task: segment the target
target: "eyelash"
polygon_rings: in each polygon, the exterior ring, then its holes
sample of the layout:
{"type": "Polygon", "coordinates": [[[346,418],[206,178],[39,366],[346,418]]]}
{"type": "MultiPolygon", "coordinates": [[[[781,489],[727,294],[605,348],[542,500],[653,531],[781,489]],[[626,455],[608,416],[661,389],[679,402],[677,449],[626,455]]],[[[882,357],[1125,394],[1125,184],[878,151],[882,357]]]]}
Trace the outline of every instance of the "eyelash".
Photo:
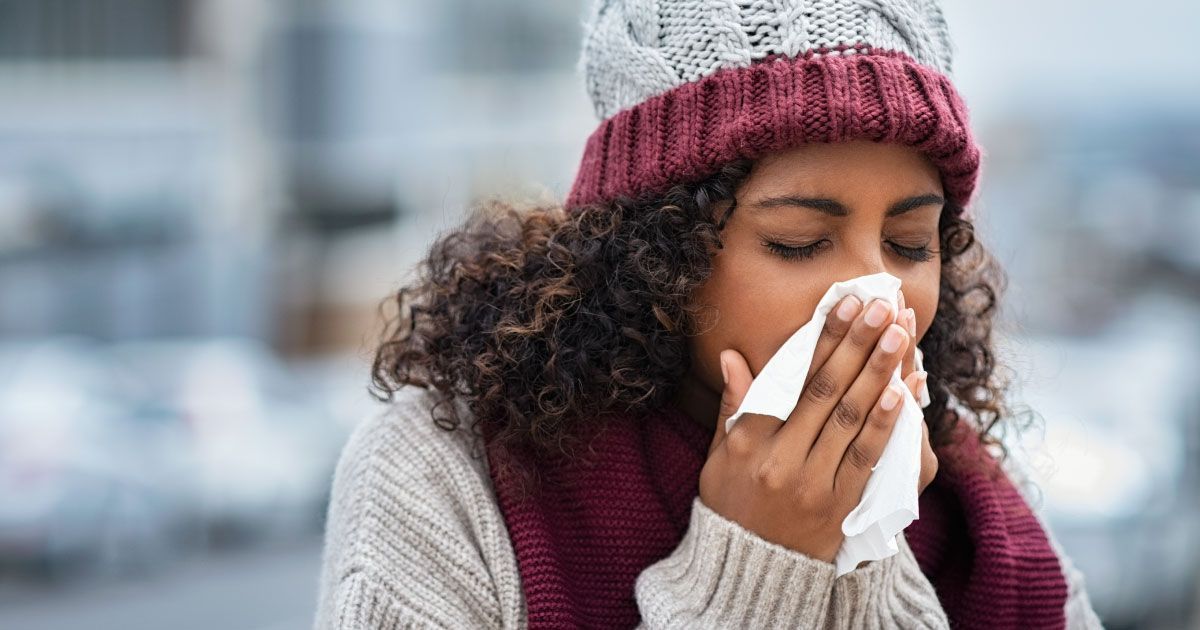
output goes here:
{"type": "MultiPolygon", "coordinates": [[[[828,242],[824,240],[802,246],[789,246],[764,239],[761,243],[775,254],[785,259],[808,259],[814,257],[819,250],[822,243],[828,242]]],[[[924,262],[933,258],[935,252],[926,245],[914,248],[902,246],[894,243],[890,243],[891,247],[898,255],[915,262],[924,262]]]]}

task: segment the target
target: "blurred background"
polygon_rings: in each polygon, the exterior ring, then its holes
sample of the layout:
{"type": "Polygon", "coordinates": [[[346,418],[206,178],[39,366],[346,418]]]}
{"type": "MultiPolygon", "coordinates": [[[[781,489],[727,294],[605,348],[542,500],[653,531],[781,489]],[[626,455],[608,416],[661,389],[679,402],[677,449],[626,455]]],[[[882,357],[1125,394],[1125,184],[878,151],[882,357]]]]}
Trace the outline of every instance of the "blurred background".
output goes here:
{"type": "MultiPolygon", "coordinates": [[[[353,424],[378,405],[365,392],[380,303],[406,276],[436,233],[459,222],[472,200],[485,195],[561,200],[569,189],[585,139],[596,123],[576,66],[585,0],[0,0],[0,629],[218,628],[256,630],[309,627],[315,603],[324,512],[334,463],[353,424]]],[[[986,158],[977,213],[980,232],[1010,272],[1000,358],[1012,372],[1014,405],[1039,422],[1005,437],[1041,488],[1039,507],[1085,576],[1095,606],[1112,628],[1198,628],[1200,541],[1200,82],[1200,3],[1164,0],[1143,16],[1115,0],[943,0],[956,45],[955,81],[967,102],[986,158]]]]}

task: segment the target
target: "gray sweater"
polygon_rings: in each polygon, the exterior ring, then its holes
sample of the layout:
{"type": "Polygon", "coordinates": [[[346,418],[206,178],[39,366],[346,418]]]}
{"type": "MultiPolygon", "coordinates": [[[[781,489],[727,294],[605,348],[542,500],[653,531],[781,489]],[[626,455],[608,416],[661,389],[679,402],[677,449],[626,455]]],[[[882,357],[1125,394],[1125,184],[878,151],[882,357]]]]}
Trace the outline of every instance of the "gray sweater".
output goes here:
{"type": "MultiPolygon", "coordinates": [[[[315,629],[403,628],[526,628],[525,606],[515,556],[480,449],[465,430],[448,432],[433,425],[429,413],[434,393],[406,385],[392,403],[359,423],[343,450],[334,477],[325,535],[315,629]]],[[[835,578],[834,565],[767,541],[709,509],[697,498],[693,502],[689,529],[674,552],[641,572],[634,590],[645,628],[785,627],[798,628],[948,628],[947,620],[933,589],[901,535],[900,553],[835,578]]],[[[1054,540],[1070,587],[1066,611],[1069,628],[1101,628],[1089,602],[1081,576],[1054,540]]]]}

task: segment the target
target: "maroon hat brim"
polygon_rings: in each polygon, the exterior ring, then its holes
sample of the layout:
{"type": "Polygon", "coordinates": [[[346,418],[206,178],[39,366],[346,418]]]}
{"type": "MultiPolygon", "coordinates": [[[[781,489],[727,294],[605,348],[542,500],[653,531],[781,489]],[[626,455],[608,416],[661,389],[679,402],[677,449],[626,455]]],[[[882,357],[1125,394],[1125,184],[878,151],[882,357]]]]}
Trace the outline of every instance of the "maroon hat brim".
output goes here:
{"type": "Polygon", "coordinates": [[[863,140],[904,143],[922,151],[939,170],[947,200],[959,207],[968,209],[980,171],[981,152],[971,132],[966,106],[949,79],[937,70],[919,63],[903,52],[860,48],[848,54],[823,54],[817,50],[800,57],[770,56],[744,68],[726,68],[704,78],[684,84],[622,110],[600,123],[587,141],[579,170],[565,204],[568,209],[611,199],[663,193],[675,184],[696,182],[716,173],[725,162],[740,158],[756,158],[805,143],[863,140]]]}

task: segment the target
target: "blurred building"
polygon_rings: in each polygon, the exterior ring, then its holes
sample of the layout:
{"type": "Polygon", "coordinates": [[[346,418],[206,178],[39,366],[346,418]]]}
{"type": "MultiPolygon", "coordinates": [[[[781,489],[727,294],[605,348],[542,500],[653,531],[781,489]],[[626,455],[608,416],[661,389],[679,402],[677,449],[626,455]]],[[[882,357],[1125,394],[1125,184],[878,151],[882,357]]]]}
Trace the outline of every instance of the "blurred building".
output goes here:
{"type": "Polygon", "coordinates": [[[282,208],[282,180],[277,152],[262,128],[256,59],[270,15],[263,3],[136,0],[48,0],[0,3],[0,79],[6,97],[0,101],[0,257],[0,289],[11,298],[0,301],[0,329],[9,334],[81,333],[107,339],[150,335],[231,333],[270,336],[271,313],[261,307],[268,292],[271,235],[282,208]]]}
{"type": "Polygon", "coordinates": [[[108,339],[162,335],[242,334],[295,351],[357,347],[374,320],[374,306],[398,281],[433,233],[453,223],[479,195],[514,193],[564,195],[591,119],[573,67],[579,33],[576,3],[415,2],[411,1],[283,2],[264,0],[41,0],[0,3],[0,81],[6,87],[0,117],[0,289],[21,299],[0,301],[0,329],[10,334],[78,333],[108,339]]]}

